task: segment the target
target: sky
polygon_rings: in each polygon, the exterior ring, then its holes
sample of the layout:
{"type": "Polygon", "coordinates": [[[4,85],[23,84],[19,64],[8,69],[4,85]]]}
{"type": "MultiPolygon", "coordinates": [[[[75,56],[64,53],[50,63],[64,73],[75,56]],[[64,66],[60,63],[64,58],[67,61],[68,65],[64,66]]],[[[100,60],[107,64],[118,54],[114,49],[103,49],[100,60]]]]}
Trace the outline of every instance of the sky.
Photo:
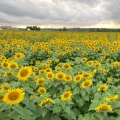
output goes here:
{"type": "Polygon", "coordinates": [[[14,27],[24,27],[32,25],[40,26],[42,28],[54,28],[71,27],[90,28],[120,28],[120,0],[0,0],[0,26],[6,25],[10,25],[14,27]]]}

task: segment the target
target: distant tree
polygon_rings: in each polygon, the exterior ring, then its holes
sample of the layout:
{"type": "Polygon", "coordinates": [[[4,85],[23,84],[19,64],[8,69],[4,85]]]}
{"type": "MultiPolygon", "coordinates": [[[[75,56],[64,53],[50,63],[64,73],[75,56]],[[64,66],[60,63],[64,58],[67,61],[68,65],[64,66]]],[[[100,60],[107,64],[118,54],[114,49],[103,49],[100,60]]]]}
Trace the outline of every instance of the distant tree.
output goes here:
{"type": "Polygon", "coordinates": [[[67,31],[67,28],[65,27],[63,27],[63,31],[67,31]]]}
{"type": "Polygon", "coordinates": [[[29,30],[35,30],[40,31],[41,30],[40,27],[34,26],[27,26],[26,29],[29,30]]]}

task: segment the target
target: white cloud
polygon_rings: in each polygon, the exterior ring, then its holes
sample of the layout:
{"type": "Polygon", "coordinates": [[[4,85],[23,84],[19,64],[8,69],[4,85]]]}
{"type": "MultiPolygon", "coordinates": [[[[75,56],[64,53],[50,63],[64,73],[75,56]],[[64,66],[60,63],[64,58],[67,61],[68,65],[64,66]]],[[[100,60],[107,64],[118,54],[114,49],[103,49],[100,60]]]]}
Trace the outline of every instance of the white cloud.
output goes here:
{"type": "Polygon", "coordinates": [[[67,26],[71,27],[76,26],[81,27],[88,26],[96,26],[101,24],[102,23],[104,25],[109,23],[110,25],[111,21],[115,24],[120,24],[120,16],[119,12],[120,6],[120,1],[118,0],[71,0],[2,0],[0,2],[0,24],[23,25],[42,25],[46,26],[50,25],[55,27],[56,26],[67,26]]]}

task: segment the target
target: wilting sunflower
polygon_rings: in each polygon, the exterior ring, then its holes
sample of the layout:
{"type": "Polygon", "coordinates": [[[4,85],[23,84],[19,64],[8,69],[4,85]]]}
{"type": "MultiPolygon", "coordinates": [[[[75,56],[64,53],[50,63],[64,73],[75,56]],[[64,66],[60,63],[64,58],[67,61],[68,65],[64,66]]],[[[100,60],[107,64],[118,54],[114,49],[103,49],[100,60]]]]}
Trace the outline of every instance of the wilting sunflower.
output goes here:
{"type": "Polygon", "coordinates": [[[95,108],[96,112],[107,111],[112,111],[112,107],[109,105],[105,103],[103,104],[102,104],[99,106],[95,108]]]}
{"type": "Polygon", "coordinates": [[[46,93],[46,88],[42,87],[40,87],[39,86],[38,91],[40,94],[46,93]]]}
{"type": "Polygon", "coordinates": [[[9,63],[5,61],[3,61],[2,60],[1,65],[3,68],[8,68],[9,63]]]}
{"type": "Polygon", "coordinates": [[[61,100],[65,101],[70,100],[71,100],[72,94],[72,92],[71,91],[68,91],[64,92],[61,96],[61,100]]]}
{"type": "Polygon", "coordinates": [[[104,84],[100,86],[97,90],[98,91],[106,91],[108,89],[108,85],[106,84],[104,84]]]}
{"type": "Polygon", "coordinates": [[[55,69],[56,72],[59,72],[60,71],[60,67],[56,66],[55,69]]]}
{"type": "Polygon", "coordinates": [[[54,104],[55,103],[54,100],[53,100],[50,98],[46,98],[46,99],[40,102],[39,106],[42,107],[44,105],[49,103],[53,103],[54,104]]]}
{"type": "Polygon", "coordinates": [[[84,80],[86,81],[82,82],[81,86],[83,87],[81,88],[86,88],[92,85],[92,80],[84,80]]]}
{"type": "Polygon", "coordinates": [[[20,80],[27,81],[28,77],[32,74],[32,70],[30,66],[24,66],[26,67],[22,67],[19,71],[17,76],[20,80]]]}
{"type": "Polygon", "coordinates": [[[12,89],[8,90],[8,91],[5,95],[3,101],[8,104],[13,105],[20,103],[24,98],[24,93],[25,95],[24,91],[20,88],[16,88],[12,89]]]}
{"type": "Polygon", "coordinates": [[[54,74],[52,72],[48,72],[47,74],[46,72],[46,77],[48,80],[52,80],[54,78],[54,74]]]}
{"type": "Polygon", "coordinates": [[[72,76],[70,75],[65,75],[65,81],[68,82],[72,81],[72,76]]]}
{"type": "Polygon", "coordinates": [[[115,96],[105,98],[106,101],[111,102],[116,100],[120,97],[117,95],[113,95],[115,96]]]}
{"type": "Polygon", "coordinates": [[[84,79],[88,79],[92,77],[94,75],[91,73],[83,73],[82,75],[84,79]]]}
{"type": "Polygon", "coordinates": [[[71,64],[66,63],[62,65],[62,68],[65,69],[71,69],[71,67],[72,69],[71,64]]]}
{"type": "Polygon", "coordinates": [[[1,87],[2,91],[7,92],[10,88],[8,83],[6,82],[2,84],[1,83],[1,87]]]}
{"type": "Polygon", "coordinates": [[[81,81],[83,77],[80,73],[78,76],[77,74],[74,78],[74,82],[77,83],[81,81]]]}
{"type": "Polygon", "coordinates": [[[8,77],[12,75],[14,73],[12,72],[5,72],[4,75],[6,77],[8,77]]]}
{"type": "Polygon", "coordinates": [[[36,78],[35,82],[36,82],[37,85],[41,85],[45,84],[45,82],[44,78],[36,78]]]}
{"type": "Polygon", "coordinates": [[[59,80],[64,80],[65,78],[65,74],[62,72],[58,72],[56,75],[56,79],[59,80]]]}
{"type": "Polygon", "coordinates": [[[8,66],[9,69],[17,69],[18,67],[18,66],[17,62],[11,61],[8,66]]]}

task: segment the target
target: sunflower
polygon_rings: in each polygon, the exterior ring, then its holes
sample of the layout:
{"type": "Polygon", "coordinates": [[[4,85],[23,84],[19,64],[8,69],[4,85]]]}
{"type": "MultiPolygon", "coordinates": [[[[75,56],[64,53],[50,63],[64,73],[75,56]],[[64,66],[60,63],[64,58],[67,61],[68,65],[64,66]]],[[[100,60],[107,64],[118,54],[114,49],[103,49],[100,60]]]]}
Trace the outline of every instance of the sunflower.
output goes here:
{"type": "Polygon", "coordinates": [[[108,89],[108,85],[106,84],[104,84],[100,86],[97,90],[98,91],[106,91],[108,89]]]}
{"type": "Polygon", "coordinates": [[[4,68],[8,68],[9,63],[5,61],[2,61],[1,66],[4,68]]]}
{"type": "Polygon", "coordinates": [[[18,68],[18,64],[15,62],[13,61],[9,63],[8,68],[10,69],[14,68],[14,69],[18,68]]]}
{"type": "Polygon", "coordinates": [[[87,58],[83,58],[82,57],[81,62],[85,62],[89,59],[87,58]]]}
{"type": "Polygon", "coordinates": [[[4,102],[8,104],[13,105],[20,103],[24,98],[24,94],[25,94],[23,90],[20,88],[16,88],[8,90],[8,93],[6,93],[3,99],[4,102]]]}
{"type": "Polygon", "coordinates": [[[45,70],[46,74],[48,72],[52,72],[52,69],[50,68],[46,68],[45,70]]]}
{"type": "Polygon", "coordinates": [[[55,103],[54,100],[53,100],[50,98],[46,98],[46,99],[40,102],[39,106],[42,107],[44,105],[49,103],[53,103],[54,104],[55,103]]]}
{"type": "Polygon", "coordinates": [[[14,73],[12,72],[5,72],[4,75],[6,77],[8,77],[12,75],[14,73]]]}
{"type": "Polygon", "coordinates": [[[71,100],[72,94],[72,92],[71,91],[68,91],[64,92],[61,96],[61,100],[65,101],[70,100],[71,100]]]}
{"type": "Polygon", "coordinates": [[[115,96],[105,98],[106,101],[111,102],[116,100],[120,97],[117,95],[113,95],[115,96]]]}
{"type": "Polygon", "coordinates": [[[93,61],[88,61],[87,64],[89,67],[93,66],[94,61],[93,63],[93,61]]]}
{"type": "Polygon", "coordinates": [[[22,53],[16,53],[14,56],[14,58],[18,60],[24,58],[24,54],[22,53]]]}
{"type": "Polygon", "coordinates": [[[48,72],[47,74],[46,72],[46,77],[48,80],[52,80],[54,78],[54,74],[52,72],[48,72]]]}
{"type": "Polygon", "coordinates": [[[102,104],[99,106],[95,108],[96,112],[107,111],[112,111],[112,107],[109,105],[105,103],[103,104],[102,104]]]}
{"type": "Polygon", "coordinates": [[[42,87],[39,87],[38,89],[38,93],[42,94],[45,93],[46,93],[46,88],[42,87]]]}
{"type": "Polygon", "coordinates": [[[78,74],[80,75],[76,75],[74,78],[74,82],[77,83],[81,81],[83,77],[81,76],[83,75],[78,74]]]}
{"type": "Polygon", "coordinates": [[[46,70],[43,69],[39,70],[39,74],[42,75],[45,71],[46,70]]]}
{"type": "Polygon", "coordinates": [[[60,71],[60,67],[56,66],[55,69],[56,72],[59,72],[60,71]]]}
{"type": "Polygon", "coordinates": [[[81,86],[83,87],[81,88],[86,88],[92,85],[92,80],[84,80],[86,81],[82,82],[81,86]]]}
{"type": "Polygon", "coordinates": [[[34,63],[39,64],[40,64],[40,60],[39,62],[38,60],[34,63]]]}
{"type": "Polygon", "coordinates": [[[1,83],[1,87],[2,91],[7,92],[10,88],[8,83],[6,82],[2,84],[1,83]]]}
{"type": "Polygon", "coordinates": [[[62,65],[62,68],[65,69],[71,69],[71,65],[67,63],[66,63],[62,65]]]}
{"type": "Polygon", "coordinates": [[[35,81],[37,85],[41,85],[45,84],[45,82],[44,78],[36,78],[36,81],[35,81]]]}
{"type": "Polygon", "coordinates": [[[65,74],[62,72],[58,72],[56,75],[56,79],[59,80],[64,80],[65,78],[65,74]]]}
{"type": "Polygon", "coordinates": [[[72,76],[70,75],[65,75],[65,81],[68,82],[72,81],[72,76]]]}
{"type": "Polygon", "coordinates": [[[92,77],[94,75],[91,73],[83,73],[82,75],[84,79],[88,79],[92,77]]]}
{"type": "Polygon", "coordinates": [[[23,67],[19,70],[17,77],[21,80],[26,81],[27,81],[28,77],[32,74],[32,70],[31,67],[27,66],[23,67]]]}

